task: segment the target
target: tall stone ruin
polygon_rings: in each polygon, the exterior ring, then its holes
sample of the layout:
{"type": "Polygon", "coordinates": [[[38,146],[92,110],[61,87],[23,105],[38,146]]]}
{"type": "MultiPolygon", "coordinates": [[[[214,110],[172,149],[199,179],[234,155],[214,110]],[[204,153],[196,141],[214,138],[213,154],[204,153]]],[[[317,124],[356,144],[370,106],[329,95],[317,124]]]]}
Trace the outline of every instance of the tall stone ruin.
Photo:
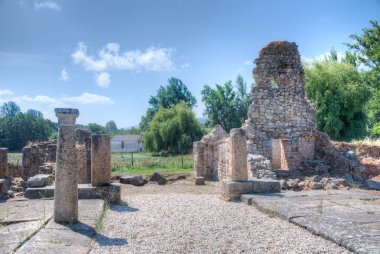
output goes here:
{"type": "MultiPolygon", "coordinates": [[[[314,109],[305,97],[304,84],[304,75],[297,44],[285,41],[276,41],[270,43],[261,49],[259,56],[254,62],[256,66],[253,70],[253,74],[256,84],[252,91],[253,101],[249,109],[248,118],[242,128],[246,130],[246,136],[247,156],[242,158],[248,161],[248,179],[261,178],[267,175],[274,175],[276,171],[290,171],[299,169],[302,161],[314,158],[316,126],[314,109]]],[[[229,145],[233,138],[232,134],[228,135],[218,127],[217,133],[225,133],[222,137],[215,135],[215,129],[199,142],[194,143],[195,166],[196,174],[210,180],[231,180],[231,173],[232,167],[231,160],[240,148],[229,145]]]]}
{"type": "MultiPolygon", "coordinates": [[[[259,56],[254,62],[256,66],[253,70],[253,74],[256,84],[252,91],[253,101],[249,109],[248,118],[245,125],[249,133],[249,137],[248,144],[249,154],[260,154],[265,158],[270,160],[272,169],[277,170],[290,170],[299,169],[302,160],[313,159],[316,129],[315,114],[314,110],[309,101],[305,98],[304,83],[304,71],[302,67],[300,56],[296,44],[285,41],[276,41],[270,43],[261,49],[259,56]]],[[[259,169],[252,167],[252,174],[259,177],[266,173],[259,169]]]]}

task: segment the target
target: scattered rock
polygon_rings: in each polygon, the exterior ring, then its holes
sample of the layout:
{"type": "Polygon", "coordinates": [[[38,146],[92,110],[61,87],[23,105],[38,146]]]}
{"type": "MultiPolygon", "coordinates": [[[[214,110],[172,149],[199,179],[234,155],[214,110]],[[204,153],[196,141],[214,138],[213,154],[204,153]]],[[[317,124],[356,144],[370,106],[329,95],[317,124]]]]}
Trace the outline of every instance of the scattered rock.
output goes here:
{"type": "Polygon", "coordinates": [[[369,187],[369,188],[377,190],[380,190],[380,181],[378,180],[374,180],[370,179],[366,181],[366,182],[369,187]]]}
{"type": "Polygon", "coordinates": [[[316,190],[323,189],[323,184],[319,182],[315,182],[313,181],[311,182],[310,183],[310,187],[313,189],[318,189],[316,190]]]}
{"type": "Polygon", "coordinates": [[[287,182],[289,188],[294,188],[292,189],[297,188],[298,188],[298,183],[301,181],[298,179],[289,179],[287,182]]]}
{"type": "Polygon", "coordinates": [[[8,179],[0,179],[0,198],[2,198],[6,194],[10,187],[10,180],[8,179]]]}
{"type": "Polygon", "coordinates": [[[125,184],[130,184],[136,186],[143,186],[145,183],[144,179],[141,175],[139,176],[134,176],[124,175],[120,177],[120,183],[125,184]]]}
{"type": "Polygon", "coordinates": [[[32,188],[44,187],[53,184],[54,179],[53,175],[45,174],[39,174],[29,178],[27,182],[27,187],[32,188]]]}
{"type": "Polygon", "coordinates": [[[322,177],[318,175],[316,175],[312,177],[312,181],[315,182],[320,182],[322,179],[322,177]]]}
{"type": "Polygon", "coordinates": [[[163,176],[158,172],[154,172],[152,176],[150,177],[149,181],[152,182],[150,181],[156,182],[160,185],[165,185],[167,182],[166,178],[163,176]]]}
{"type": "Polygon", "coordinates": [[[195,177],[195,185],[204,185],[205,184],[205,180],[204,177],[195,177]]]}
{"type": "Polygon", "coordinates": [[[281,179],[283,180],[279,180],[280,184],[282,190],[284,190],[288,189],[289,186],[288,185],[287,180],[281,179]]]}
{"type": "Polygon", "coordinates": [[[331,168],[331,167],[325,164],[319,163],[321,164],[318,164],[315,168],[315,173],[319,175],[327,173],[329,173],[329,172],[331,168]]]}

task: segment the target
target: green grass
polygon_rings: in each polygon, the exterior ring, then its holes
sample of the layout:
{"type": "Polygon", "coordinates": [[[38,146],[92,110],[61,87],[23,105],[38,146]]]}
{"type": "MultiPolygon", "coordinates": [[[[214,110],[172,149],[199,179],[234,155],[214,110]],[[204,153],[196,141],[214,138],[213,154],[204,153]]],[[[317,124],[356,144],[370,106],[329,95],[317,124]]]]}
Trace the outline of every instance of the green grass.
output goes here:
{"type": "Polygon", "coordinates": [[[122,174],[127,173],[132,175],[137,174],[143,174],[143,175],[147,174],[152,174],[157,171],[158,172],[166,174],[175,173],[189,173],[193,171],[193,169],[173,168],[167,168],[163,169],[157,168],[148,168],[130,169],[126,168],[124,169],[120,169],[112,172],[115,174],[122,174]]]}
{"type": "Polygon", "coordinates": [[[22,163],[22,153],[20,153],[8,152],[8,163],[15,165],[21,165],[22,163]]]}

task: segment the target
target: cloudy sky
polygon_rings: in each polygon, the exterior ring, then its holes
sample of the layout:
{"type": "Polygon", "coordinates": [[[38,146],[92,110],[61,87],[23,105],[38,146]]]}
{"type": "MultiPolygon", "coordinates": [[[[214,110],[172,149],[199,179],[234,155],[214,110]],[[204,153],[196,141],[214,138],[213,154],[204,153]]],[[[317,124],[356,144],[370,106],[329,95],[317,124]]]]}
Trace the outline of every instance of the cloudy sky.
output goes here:
{"type": "Polygon", "coordinates": [[[200,92],[204,84],[212,85],[235,79],[240,72],[248,84],[252,82],[252,60],[257,57],[259,49],[271,40],[287,40],[296,42],[303,57],[307,58],[320,57],[333,47],[340,52],[347,50],[343,42],[349,42],[349,34],[361,33],[362,28],[369,26],[369,20],[380,20],[380,0],[357,1],[349,0],[324,1],[284,0],[241,1],[231,0],[136,0],[132,1],[68,0],[0,0],[0,104],[13,99],[25,111],[30,108],[39,110],[47,117],[55,121],[54,107],[71,107],[80,109],[79,123],[95,122],[102,124],[113,119],[119,127],[136,126],[148,107],[149,97],[172,76],[180,78],[199,101],[194,111],[201,118],[204,107],[201,101],[200,92]]]}

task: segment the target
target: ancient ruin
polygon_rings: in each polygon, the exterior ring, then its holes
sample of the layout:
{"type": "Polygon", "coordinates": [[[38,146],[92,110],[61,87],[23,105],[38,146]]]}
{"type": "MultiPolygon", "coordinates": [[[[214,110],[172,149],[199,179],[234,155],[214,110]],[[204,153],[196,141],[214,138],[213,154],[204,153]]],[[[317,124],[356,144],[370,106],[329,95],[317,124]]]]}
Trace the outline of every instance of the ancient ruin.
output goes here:
{"type": "Polygon", "coordinates": [[[64,222],[66,223],[78,221],[78,175],[76,158],[75,139],[75,120],[79,115],[79,111],[76,109],[61,109],[59,108],[54,110],[58,118],[59,134],[57,154],[56,177],[54,199],[54,222],[64,222]]]}
{"type": "Polygon", "coordinates": [[[5,178],[7,178],[9,175],[7,153],[8,153],[8,149],[6,148],[0,148],[0,179],[5,178]]]}
{"type": "MultiPolygon", "coordinates": [[[[193,148],[194,158],[194,170],[197,178],[224,181],[223,186],[224,192],[236,192],[235,193],[252,191],[259,183],[256,179],[264,179],[270,187],[266,190],[279,190],[270,179],[288,179],[303,176],[342,174],[349,173],[353,178],[360,179],[363,168],[355,156],[337,150],[331,143],[327,134],[317,131],[315,113],[311,104],[305,96],[304,85],[304,74],[298,49],[295,43],[284,41],[276,41],[270,43],[261,49],[258,57],[254,62],[253,76],[255,80],[255,85],[252,90],[253,100],[248,113],[248,118],[239,131],[234,129],[228,134],[219,126],[215,127],[212,132],[205,136],[198,142],[194,142],[193,148]],[[244,134],[244,141],[237,138],[236,133],[244,134]],[[240,174],[237,178],[235,174],[237,166],[241,169],[240,174]],[[242,181],[251,180],[250,184],[246,183],[242,187],[242,181]],[[240,161],[235,160],[240,157],[240,161]]],[[[320,188],[320,184],[311,183],[311,188],[320,188]]],[[[298,185],[299,179],[295,184],[290,183],[291,188],[298,185]]],[[[290,187],[280,182],[283,188],[290,187]]],[[[330,185],[334,189],[334,184],[330,185]]]]}
{"type": "Polygon", "coordinates": [[[100,186],[109,185],[111,182],[111,158],[110,135],[92,135],[91,142],[92,143],[91,150],[91,184],[94,186],[100,186]]]}

